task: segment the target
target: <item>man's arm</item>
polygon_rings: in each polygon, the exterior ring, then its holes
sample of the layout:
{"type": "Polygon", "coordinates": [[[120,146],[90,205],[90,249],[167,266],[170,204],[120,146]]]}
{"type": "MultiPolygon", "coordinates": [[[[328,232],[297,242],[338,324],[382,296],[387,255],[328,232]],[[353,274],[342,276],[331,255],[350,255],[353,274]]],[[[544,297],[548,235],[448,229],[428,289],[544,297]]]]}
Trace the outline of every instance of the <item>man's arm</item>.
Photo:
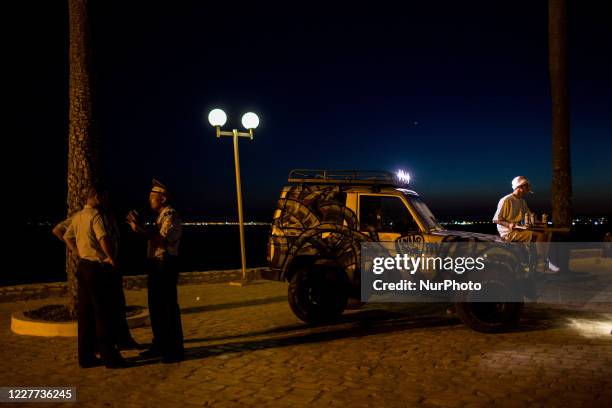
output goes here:
{"type": "Polygon", "coordinates": [[[71,223],[66,230],[62,237],[62,239],[68,247],[69,251],[73,253],[74,255],[78,255],[78,251],[76,245],[76,239],[74,231],[74,227],[72,223],[71,223]]]}
{"type": "Polygon", "coordinates": [[[131,211],[127,217],[127,221],[131,228],[134,232],[143,236],[148,240],[155,246],[164,246],[167,240],[158,232],[151,229],[145,228],[139,220],[135,212],[131,211]]]}
{"type": "Polygon", "coordinates": [[[509,221],[499,220],[493,220],[493,222],[507,228],[513,229],[516,225],[515,223],[509,221]]]}
{"type": "Polygon", "coordinates": [[[106,256],[105,260],[109,263],[114,267],[116,263],[112,249],[112,244],[111,239],[106,228],[102,215],[99,213],[94,216],[91,223],[91,226],[95,236],[99,243],[102,250],[106,256]]]}
{"type": "Polygon", "coordinates": [[[66,232],[68,228],[71,223],[71,218],[67,218],[67,219],[57,224],[52,230],[52,234],[61,241],[64,242],[64,235],[66,232]]]}
{"type": "Polygon", "coordinates": [[[512,222],[508,222],[503,220],[493,220],[494,222],[495,223],[503,226],[510,229],[511,230],[515,228],[516,224],[512,222]]]}
{"type": "Polygon", "coordinates": [[[71,252],[76,255],[78,255],[78,251],[76,245],[76,241],[73,239],[64,239],[64,241],[70,252],[71,252]]]}
{"type": "Polygon", "coordinates": [[[53,235],[61,241],[64,242],[63,236],[65,232],[65,230],[62,225],[62,223],[60,223],[53,228],[52,233],[53,235]]]}
{"type": "Polygon", "coordinates": [[[493,218],[493,222],[497,224],[505,227],[511,230],[513,230],[516,225],[515,223],[511,222],[505,220],[505,216],[507,215],[508,211],[507,205],[507,201],[504,197],[499,203],[495,214],[493,218]]]}
{"type": "Polygon", "coordinates": [[[100,245],[109,263],[114,267],[116,266],[116,261],[113,256],[110,247],[111,249],[110,239],[107,235],[103,235],[99,240],[100,245]]]}
{"type": "Polygon", "coordinates": [[[165,216],[162,220],[159,231],[160,236],[164,238],[163,244],[173,244],[180,240],[182,233],[181,222],[179,217],[175,212],[171,212],[165,216]]]}

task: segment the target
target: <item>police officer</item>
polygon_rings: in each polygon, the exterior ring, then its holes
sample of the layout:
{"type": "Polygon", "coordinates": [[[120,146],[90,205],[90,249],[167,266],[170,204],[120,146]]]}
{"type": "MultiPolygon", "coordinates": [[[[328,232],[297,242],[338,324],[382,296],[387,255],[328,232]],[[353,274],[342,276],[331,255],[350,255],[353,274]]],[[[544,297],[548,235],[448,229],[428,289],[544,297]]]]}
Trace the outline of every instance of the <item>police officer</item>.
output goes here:
{"type": "Polygon", "coordinates": [[[84,368],[96,366],[102,363],[108,368],[121,368],[129,365],[122,357],[115,346],[113,330],[113,313],[115,309],[111,277],[112,270],[116,264],[116,259],[110,233],[98,208],[105,201],[107,193],[99,186],[93,186],[88,190],[86,206],[72,217],[63,237],[69,249],[78,255],[77,275],[78,293],[78,355],[79,365],[84,368]],[[96,348],[100,353],[101,360],[97,359],[95,355],[96,348]]]}
{"type": "Polygon", "coordinates": [[[153,229],[146,229],[135,211],[131,211],[128,215],[127,220],[133,231],[145,236],[148,241],[148,303],[153,336],[152,347],[140,354],[144,357],[162,357],[162,362],[168,363],[182,360],[184,351],[182,327],[177,295],[178,267],[177,261],[178,249],[182,234],[181,220],[178,213],[171,207],[167,187],[153,178],[152,186],[149,196],[149,202],[151,209],[158,215],[153,229]]]}

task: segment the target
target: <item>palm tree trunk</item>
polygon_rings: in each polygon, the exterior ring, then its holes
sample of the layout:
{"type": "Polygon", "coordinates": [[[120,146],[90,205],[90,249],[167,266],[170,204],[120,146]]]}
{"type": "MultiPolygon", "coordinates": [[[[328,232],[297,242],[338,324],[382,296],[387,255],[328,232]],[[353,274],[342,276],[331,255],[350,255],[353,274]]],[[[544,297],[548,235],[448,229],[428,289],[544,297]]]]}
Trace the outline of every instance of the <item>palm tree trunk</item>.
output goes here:
{"type": "Polygon", "coordinates": [[[549,0],[549,70],[551,89],[552,109],[552,219],[554,224],[560,226],[569,226],[571,222],[571,200],[572,190],[570,152],[570,126],[567,72],[566,37],[566,27],[567,13],[565,0],[549,0]]]}
{"type": "MultiPolygon", "coordinates": [[[[80,209],[84,203],[86,192],[93,182],[97,181],[98,159],[98,143],[93,131],[91,92],[89,36],[89,31],[87,11],[87,0],[68,0],[69,14],[69,120],[68,143],[67,186],[67,211],[69,216],[80,209]]],[[[76,257],[70,256],[67,252],[66,267],[69,295],[68,307],[72,315],[76,316],[77,287],[76,282],[76,257]]]]}

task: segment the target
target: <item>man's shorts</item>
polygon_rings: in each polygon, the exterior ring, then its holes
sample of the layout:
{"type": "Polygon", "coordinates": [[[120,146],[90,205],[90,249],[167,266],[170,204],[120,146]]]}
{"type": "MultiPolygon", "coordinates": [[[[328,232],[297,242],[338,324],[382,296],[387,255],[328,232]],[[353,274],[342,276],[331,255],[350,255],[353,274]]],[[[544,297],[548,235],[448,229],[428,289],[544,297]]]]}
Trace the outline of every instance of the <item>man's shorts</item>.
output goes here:
{"type": "Polygon", "coordinates": [[[532,231],[524,230],[511,230],[504,238],[504,240],[508,242],[531,242],[533,235],[532,231]]]}

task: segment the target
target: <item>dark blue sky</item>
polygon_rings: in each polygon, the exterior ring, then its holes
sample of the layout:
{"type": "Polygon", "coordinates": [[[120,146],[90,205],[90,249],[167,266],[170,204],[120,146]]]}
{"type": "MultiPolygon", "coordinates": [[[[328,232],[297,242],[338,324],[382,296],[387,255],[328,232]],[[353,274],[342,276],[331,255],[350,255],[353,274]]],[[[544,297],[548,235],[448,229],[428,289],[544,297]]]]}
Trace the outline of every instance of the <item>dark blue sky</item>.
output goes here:
{"type": "MultiPolygon", "coordinates": [[[[291,3],[284,6],[225,2],[215,8],[203,2],[168,2],[160,6],[142,2],[96,2],[91,9],[96,80],[95,111],[102,137],[105,176],[121,209],[144,206],[151,176],[157,176],[174,189],[183,214],[208,217],[235,217],[235,192],[231,139],[218,140],[204,118],[209,109],[220,106],[230,115],[229,126],[240,127],[239,119],[245,111],[254,110],[262,119],[253,141],[243,140],[240,145],[246,218],[268,220],[290,168],[383,169],[407,168],[413,176],[413,186],[440,216],[471,214],[490,217],[500,196],[509,192],[510,179],[518,174],[530,177],[536,194],[530,197],[532,208],[549,211],[550,186],[550,107],[547,65],[547,1],[497,2],[433,2],[395,5],[383,3],[291,3]]],[[[60,218],[64,210],[67,115],[67,11],[64,2],[43,2],[23,9],[15,15],[19,28],[15,60],[25,87],[16,102],[23,125],[17,131],[17,148],[29,151],[14,187],[24,202],[36,203],[35,196],[43,192],[49,205],[25,204],[26,213],[60,218]]],[[[609,52],[612,30],[608,15],[599,3],[572,2],[569,12],[569,48],[574,199],[577,213],[612,213],[612,58],[609,52]]]]}

